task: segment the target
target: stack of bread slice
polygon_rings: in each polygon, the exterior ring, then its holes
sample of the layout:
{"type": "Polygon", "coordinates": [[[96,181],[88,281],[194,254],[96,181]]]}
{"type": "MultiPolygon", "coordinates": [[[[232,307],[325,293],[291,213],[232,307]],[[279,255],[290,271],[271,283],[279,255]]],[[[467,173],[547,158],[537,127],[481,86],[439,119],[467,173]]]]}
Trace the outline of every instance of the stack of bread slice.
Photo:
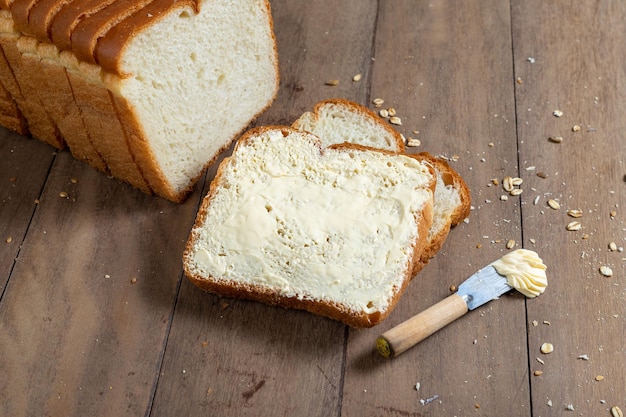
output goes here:
{"type": "MultiPolygon", "coordinates": [[[[400,154],[406,153],[404,139],[398,131],[382,121],[380,117],[365,106],[343,99],[331,99],[317,103],[312,112],[305,112],[291,125],[295,128],[313,133],[319,137],[325,147],[341,143],[352,143],[373,148],[386,150],[400,154]]],[[[436,185],[434,197],[434,212],[433,223],[428,234],[428,242],[414,270],[414,275],[439,251],[452,227],[457,225],[470,215],[471,199],[469,189],[461,176],[443,159],[435,157],[426,152],[410,155],[429,164],[434,168],[436,175],[436,185]]]]}
{"type": "Polygon", "coordinates": [[[175,202],[183,201],[203,171],[257,115],[270,105],[278,89],[277,55],[269,2],[262,0],[0,0],[0,124],[21,134],[30,135],[59,149],[67,147],[76,158],[147,193],[154,193],[175,202]]]}
{"type": "Polygon", "coordinates": [[[405,153],[402,137],[367,108],[344,100],[328,100],[317,105],[311,113],[306,113],[290,127],[261,127],[247,132],[238,142],[231,156],[222,162],[200,209],[183,257],[186,275],[198,287],[221,295],[251,299],[292,308],[303,309],[358,327],[371,327],[389,315],[412,278],[440,248],[451,227],[469,215],[469,192],[462,178],[444,162],[427,154],[411,155],[405,153]]]}

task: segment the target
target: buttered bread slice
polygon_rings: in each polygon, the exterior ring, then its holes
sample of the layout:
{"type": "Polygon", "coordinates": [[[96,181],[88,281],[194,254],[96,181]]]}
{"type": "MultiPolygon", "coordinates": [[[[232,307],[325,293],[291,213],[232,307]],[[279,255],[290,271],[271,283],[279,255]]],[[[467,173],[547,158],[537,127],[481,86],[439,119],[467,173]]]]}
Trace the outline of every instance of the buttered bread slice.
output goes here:
{"type": "Polygon", "coordinates": [[[247,298],[291,308],[303,309],[359,327],[375,325],[390,313],[410,280],[415,263],[419,260],[432,220],[434,173],[429,165],[411,157],[349,145],[323,149],[317,136],[286,127],[264,127],[251,130],[239,140],[231,157],[223,161],[202,205],[191,233],[183,259],[186,274],[192,282],[202,289],[222,295],[247,298]]]}
{"type": "MultiPolygon", "coordinates": [[[[319,137],[325,147],[343,143],[351,143],[401,153],[405,152],[404,141],[400,133],[387,124],[375,113],[360,104],[343,99],[329,99],[317,103],[312,111],[303,113],[293,124],[294,128],[312,133],[319,137]]],[[[451,229],[470,215],[471,199],[469,189],[461,176],[445,161],[424,152],[409,155],[433,166],[437,178],[434,196],[434,210],[433,223],[428,234],[428,244],[414,270],[414,274],[420,271],[441,248],[451,229]]]]}

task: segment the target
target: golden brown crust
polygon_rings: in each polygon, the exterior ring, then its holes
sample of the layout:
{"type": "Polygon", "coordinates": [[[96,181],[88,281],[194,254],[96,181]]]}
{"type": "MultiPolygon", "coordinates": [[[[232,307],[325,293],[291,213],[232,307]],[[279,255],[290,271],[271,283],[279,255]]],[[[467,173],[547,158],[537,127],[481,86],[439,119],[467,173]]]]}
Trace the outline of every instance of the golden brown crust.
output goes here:
{"type": "Polygon", "coordinates": [[[38,139],[58,149],[64,148],[65,144],[56,126],[47,113],[43,105],[36,94],[36,87],[37,79],[40,75],[35,69],[24,65],[20,51],[18,50],[17,43],[20,36],[16,34],[2,33],[0,36],[0,44],[12,75],[7,74],[6,80],[14,79],[15,83],[16,91],[10,91],[18,106],[27,119],[30,133],[38,139]]]}
{"type": "MultiPolygon", "coordinates": [[[[215,177],[210,185],[209,192],[204,199],[198,212],[192,232],[187,242],[183,257],[183,262],[185,273],[189,280],[202,290],[227,297],[248,299],[287,308],[303,310],[335,320],[340,321],[352,327],[371,327],[381,322],[392,312],[411,280],[413,270],[428,242],[427,235],[432,223],[433,213],[433,204],[432,197],[426,204],[421,212],[415,216],[418,226],[418,238],[413,244],[413,257],[405,269],[406,273],[401,282],[401,286],[396,289],[388,307],[385,311],[368,314],[349,311],[336,304],[320,300],[300,299],[296,297],[285,297],[276,292],[266,288],[238,283],[234,281],[217,281],[209,277],[202,277],[190,271],[191,258],[195,241],[194,230],[203,226],[210,204],[221,181],[226,164],[233,156],[225,159],[219,166],[215,177]]],[[[290,127],[278,126],[263,126],[249,130],[236,142],[234,156],[238,147],[245,146],[248,140],[264,132],[278,129],[283,131],[285,136],[291,133],[300,132],[290,127]]],[[[332,147],[348,152],[352,150],[364,150],[394,155],[395,153],[352,144],[341,144],[332,147]]],[[[432,180],[429,189],[434,191],[435,183],[434,172],[431,167],[432,180]]],[[[318,139],[317,144],[320,154],[324,152],[318,139]]],[[[313,136],[309,136],[313,140],[317,139],[313,136]]]]}
{"type": "Polygon", "coordinates": [[[461,205],[457,206],[451,217],[451,225],[455,226],[468,217],[471,209],[471,195],[468,186],[459,173],[450,166],[447,161],[433,156],[427,152],[423,152],[415,155],[421,157],[428,158],[435,167],[437,171],[441,173],[445,185],[450,185],[458,191],[461,201],[461,205]]]}
{"type": "Polygon", "coordinates": [[[54,44],[61,50],[71,50],[72,45],[71,40],[72,33],[77,25],[84,20],[95,14],[115,1],[116,0],[76,0],[71,3],[69,3],[62,7],[52,19],[49,30],[50,37],[54,44]]]}
{"type": "Polygon", "coordinates": [[[31,62],[32,66],[37,66],[42,75],[40,88],[38,93],[46,109],[62,134],[70,151],[75,158],[87,163],[99,171],[109,173],[104,161],[93,144],[84,123],[82,115],[76,103],[65,68],[60,63],[58,50],[52,44],[39,44],[36,51],[36,55],[22,55],[26,63],[31,62]]]}
{"type": "Polygon", "coordinates": [[[97,13],[77,24],[71,35],[71,50],[81,61],[93,64],[97,63],[95,56],[95,51],[96,45],[99,39],[105,36],[110,29],[148,4],[152,0],[118,0],[101,10],[97,13]]]}
{"type": "MultiPolygon", "coordinates": [[[[122,127],[112,104],[110,93],[98,80],[92,80],[86,74],[88,69],[98,69],[94,66],[89,67],[87,63],[81,66],[87,65],[87,69],[73,70],[68,68],[67,73],[78,106],[81,112],[87,130],[94,139],[94,146],[105,162],[111,173],[116,178],[126,182],[148,194],[152,194],[152,191],[144,179],[130,153],[122,127]]],[[[70,57],[70,54],[63,54],[64,57],[70,57]]]]}
{"type": "Polygon", "coordinates": [[[23,33],[28,33],[28,17],[31,9],[34,4],[38,0],[14,0],[10,7],[11,14],[15,25],[15,29],[23,33]]]}
{"type": "Polygon", "coordinates": [[[51,41],[49,31],[51,23],[55,16],[60,10],[73,0],[40,0],[31,8],[28,19],[28,32],[40,40],[46,42],[51,41]]]}
{"type": "Polygon", "coordinates": [[[439,251],[443,245],[452,227],[455,226],[469,216],[471,205],[471,198],[469,190],[465,182],[462,178],[455,170],[451,168],[447,162],[426,152],[410,155],[416,159],[427,162],[433,166],[437,172],[441,175],[445,185],[450,185],[458,191],[461,200],[461,204],[451,213],[449,222],[440,230],[435,234],[430,236],[429,243],[425,248],[420,258],[416,263],[413,272],[413,276],[417,275],[439,251]]]}

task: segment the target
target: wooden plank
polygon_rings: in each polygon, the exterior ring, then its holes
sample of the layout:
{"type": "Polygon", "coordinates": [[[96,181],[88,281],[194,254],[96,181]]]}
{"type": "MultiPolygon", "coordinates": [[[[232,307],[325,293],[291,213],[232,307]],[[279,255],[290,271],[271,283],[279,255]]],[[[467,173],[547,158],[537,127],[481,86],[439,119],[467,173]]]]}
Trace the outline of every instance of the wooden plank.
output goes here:
{"type": "Polygon", "coordinates": [[[505,253],[505,244],[510,238],[520,242],[521,232],[519,199],[514,197],[501,202],[502,187],[491,186],[491,179],[518,175],[509,9],[508,3],[495,1],[437,2],[394,1],[380,3],[376,40],[375,64],[372,70],[372,97],[385,99],[384,108],[393,107],[402,120],[401,133],[421,139],[422,145],[411,152],[427,151],[459,161],[450,163],[465,178],[472,193],[475,207],[468,222],[452,230],[442,250],[414,280],[390,318],[375,329],[349,332],[342,416],[494,415],[530,416],[524,297],[519,294],[508,295],[472,312],[393,360],[382,359],[373,351],[374,341],[378,335],[449,295],[451,285],[458,285],[467,277],[505,253]]]}
{"type": "Polygon", "coordinates": [[[529,320],[539,323],[529,327],[530,370],[540,370],[544,375],[531,378],[533,411],[535,415],[550,416],[562,415],[569,405],[577,415],[610,415],[609,409],[616,405],[626,410],[626,398],[626,309],[624,283],[626,264],[623,252],[610,250],[607,245],[614,241],[618,247],[625,247],[626,161],[623,134],[626,130],[625,111],[626,72],[623,63],[623,52],[626,48],[626,4],[619,2],[581,2],[574,7],[564,2],[514,1],[512,9],[516,75],[522,82],[516,86],[521,162],[547,174],[545,179],[530,174],[524,187],[535,190],[523,197],[525,236],[536,238],[537,246],[549,267],[550,290],[538,300],[529,303],[529,320]],[[538,349],[543,342],[553,343],[555,352],[543,356],[538,349]],[[568,232],[565,225],[574,220],[581,221],[582,230],[568,232]],[[581,209],[584,215],[578,219],[566,216],[567,209],[581,209]],[[603,265],[613,268],[613,277],[604,277],[598,271],[603,265]],[[562,208],[554,211],[545,205],[549,198],[557,200],[562,208]],[[559,135],[564,139],[561,143],[549,142],[548,137],[559,135]],[[560,118],[553,115],[555,109],[564,112],[560,118]],[[537,363],[535,357],[540,357],[546,364],[537,363]],[[573,132],[574,125],[582,128],[573,132]]]}
{"type": "Polygon", "coordinates": [[[0,414],[17,416],[36,415],[145,415],[150,406],[181,275],[180,256],[198,204],[198,193],[185,204],[175,205],[159,198],[149,196],[107,177],[72,158],[67,151],[57,156],[37,210],[24,242],[0,306],[0,382],[0,414]]]}
{"type": "Polygon", "coordinates": [[[33,214],[37,206],[36,201],[39,197],[55,154],[56,150],[37,141],[23,137],[0,128],[0,192],[0,298],[8,280],[21,244],[27,231],[33,214]]]}
{"type": "Polygon", "coordinates": [[[370,71],[373,55],[373,32],[376,19],[376,3],[369,1],[342,1],[340,6],[330,0],[319,0],[303,2],[292,2],[281,0],[271,2],[278,47],[281,83],[277,98],[271,108],[260,117],[257,124],[268,124],[291,125],[304,111],[310,111],[317,102],[330,98],[339,97],[365,104],[368,99],[370,79],[370,71]],[[338,85],[332,86],[325,83],[334,80],[338,81],[338,85]],[[353,81],[353,77],[361,73],[360,81],[353,81]]]}
{"type": "MultiPolygon", "coordinates": [[[[341,401],[342,369],[346,332],[343,324],[303,312],[289,311],[252,302],[223,299],[202,292],[184,280],[181,290],[151,416],[194,415],[247,416],[274,415],[326,416],[339,414],[341,401]]],[[[276,101],[256,124],[290,124],[303,112],[311,109],[317,101],[341,95],[361,102],[367,94],[367,69],[370,61],[376,4],[356,1],[344,2],[339,8],[331,1],[292,2],[288,1],[272,1],[281,67],[281,88],[276,101]],[[352,75],[364,71],[364,77],[360,83],[352,82],[352,75]],[[327,79],[340,79],[340,84],[334,87],[323,85],[327,79]]],[[[207,175],[208,180],[214,176],[215,167],[207,175]]]]}

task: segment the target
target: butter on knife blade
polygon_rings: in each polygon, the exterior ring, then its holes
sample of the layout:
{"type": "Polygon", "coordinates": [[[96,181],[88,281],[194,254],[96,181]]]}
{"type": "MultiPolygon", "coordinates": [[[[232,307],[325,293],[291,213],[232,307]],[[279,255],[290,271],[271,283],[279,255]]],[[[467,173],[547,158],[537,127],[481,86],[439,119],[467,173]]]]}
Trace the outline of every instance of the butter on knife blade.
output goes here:
{"type": "Polygon", "coordinates": [[[534,251],[523,249],[518,249],[506,255],[475,273],[459,286],[458,291],[424,311],[384,333],[376,341],[377,350],[384,357],[395,357],[468,312],[498,297],[514,288],[528,297],[532,298],[544,292],[547,285],[546,266],[534,251]]]}

